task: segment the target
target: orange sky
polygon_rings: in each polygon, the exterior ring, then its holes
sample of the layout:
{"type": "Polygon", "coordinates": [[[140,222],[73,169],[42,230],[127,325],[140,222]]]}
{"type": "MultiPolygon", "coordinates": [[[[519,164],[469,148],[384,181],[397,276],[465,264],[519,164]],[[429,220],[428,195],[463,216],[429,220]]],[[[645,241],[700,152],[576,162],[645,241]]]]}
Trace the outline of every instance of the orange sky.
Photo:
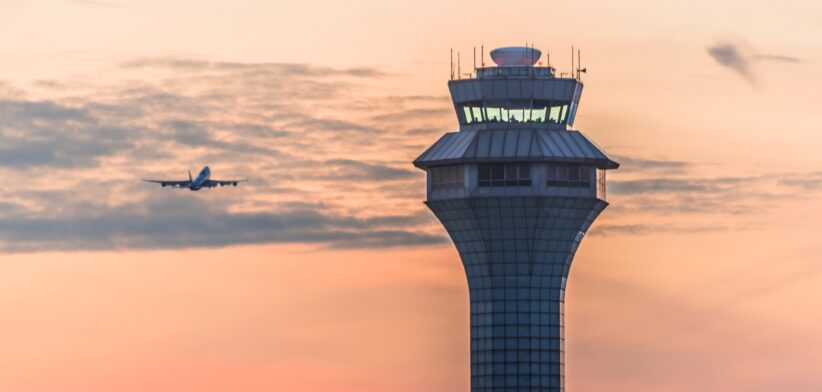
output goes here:
{"type": "Polygon", "coordinates": [[[0,177],[0,339],[0,391],[467,391],[469,366],[467,286],[457,254],[424,204],[424,177],[409,162],[457,123],[447,98],[448,52],[452,47],[464,54],[463,70],[470,70],[472,48],[536,43],[560,70],[570,68],[570,45],[581,47],[588,71],[577,126],[624,165],[609,175],[609,206],[577,253],[570,280],[566,311],[567,388],[571,391],[811,391],[820,389],[822,270],[818,234],[822,228],[822,143],[819,87],[822,83],[822,6],[815,2],[692,2],[675,5],[650,1],[602,2],[387,2],[133,1],[0,0],[0,177]],[[156,188],[139,182],[140,177],[182,177],[208,163],[218,177],[251,176],[248,186],[195,193],[156,188]]]}

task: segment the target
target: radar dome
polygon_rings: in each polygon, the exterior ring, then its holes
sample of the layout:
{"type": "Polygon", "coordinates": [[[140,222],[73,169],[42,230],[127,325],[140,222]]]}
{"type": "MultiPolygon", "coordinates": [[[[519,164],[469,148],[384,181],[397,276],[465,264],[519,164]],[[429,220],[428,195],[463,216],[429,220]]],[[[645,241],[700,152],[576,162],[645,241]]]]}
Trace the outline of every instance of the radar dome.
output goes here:
{"type": "Polygon", "coordinates": [[[495,49],[490,52],[491,57],[495,64],[499,66],[531,66],[535,65],[541,56],[541,51],[537,49],[528,47],[504,47],[495,49]]]}

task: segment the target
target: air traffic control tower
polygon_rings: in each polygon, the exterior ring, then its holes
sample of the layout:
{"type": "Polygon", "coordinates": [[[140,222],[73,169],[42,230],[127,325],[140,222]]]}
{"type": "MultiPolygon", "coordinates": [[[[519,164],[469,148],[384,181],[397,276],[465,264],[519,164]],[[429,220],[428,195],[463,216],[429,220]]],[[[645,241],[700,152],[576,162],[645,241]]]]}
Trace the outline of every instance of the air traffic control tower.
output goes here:
{"type": "Polygon", "coordinates": [[[448,85],[460,125],[459,131],[445,134],[413,163],[427,173],[427,205],[446,228],[460,255],[468,281],[470,304],[471,391],[564,391],[564,297],[571,264],[578,246],[593,222],[608,204],[605,200],[605,172],[620,166],[573,126],[583,86],[578,76],[579,68],[568,77],[556,77],[554,67],[536,65],[542,52],[530,47],[498,48],[490,53],[496,66],[477,68],[470,78],[449,80],[448,85]]]}

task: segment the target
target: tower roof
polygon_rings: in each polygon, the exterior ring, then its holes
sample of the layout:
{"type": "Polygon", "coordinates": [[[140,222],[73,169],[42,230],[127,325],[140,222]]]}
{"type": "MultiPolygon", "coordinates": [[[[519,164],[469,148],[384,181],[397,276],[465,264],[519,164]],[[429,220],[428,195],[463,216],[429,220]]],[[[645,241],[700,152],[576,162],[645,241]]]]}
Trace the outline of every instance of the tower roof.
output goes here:
{"type": "Polygon", "coordinates": [[[535,161],[588,163],[602,169],[615,169],[620,165],[611,159],[591,141],[580,132],[572,130],[517,129],[513,130],[485,130],[453,132],[445,134],[433,145],[414,161],[415,166],[422,169],[431,166],[462,162],[493,161],[535,161]]]}

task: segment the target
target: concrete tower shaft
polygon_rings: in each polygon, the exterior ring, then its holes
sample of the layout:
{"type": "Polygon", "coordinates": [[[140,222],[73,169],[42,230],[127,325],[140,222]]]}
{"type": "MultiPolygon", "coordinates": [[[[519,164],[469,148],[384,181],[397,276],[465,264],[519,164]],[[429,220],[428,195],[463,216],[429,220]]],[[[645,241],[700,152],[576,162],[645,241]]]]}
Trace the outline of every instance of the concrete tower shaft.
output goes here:
{"type": "Polygon", "coordinates": [[[571,129],[581,95],[582,83],[574,78],[556,78],[551,67],[533,67],[535,50],[528,48],[505,48],[500,66],[476,69],[477,78],[449,81],[449,87],[460,124],[460,131],[445,134],[413,163],[427,172],[427,204],[447,230],[459,252],[469,284],[471,321],[471,391],[564,391],[564,348],[563,317],[565,290],[570,267],[578,246],[595,219],[605,208],[605,172],[619,166],[581,133],[571,129]]]}

